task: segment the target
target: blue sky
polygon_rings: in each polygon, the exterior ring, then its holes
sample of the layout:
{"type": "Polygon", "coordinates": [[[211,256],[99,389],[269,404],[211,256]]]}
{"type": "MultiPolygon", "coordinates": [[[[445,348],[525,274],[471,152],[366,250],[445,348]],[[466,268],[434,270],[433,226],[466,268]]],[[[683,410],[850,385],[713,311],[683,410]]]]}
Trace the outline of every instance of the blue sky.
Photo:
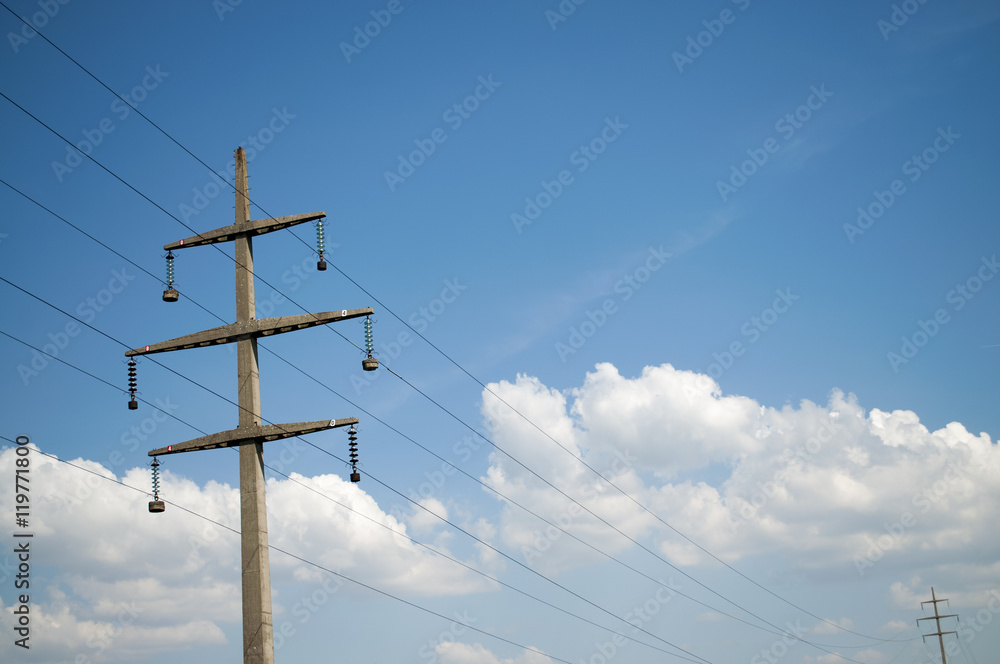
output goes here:
{"type": "MultiPolygon", "coordinates": [[[[311,225],[255,241],[258,317],[373,306],[377,355],[393,372],[362,373],[360,352],[330,330],[311,329],[261,342],[262,412],[271,423],[359,416],[363,483],[350,486],[343,463],[301,442],[271,444],[265,459],[309,486],[488,574],[607,627],[647,601],[658,608],[642,627],[712,662],[750,662],[762,652],[789,664],[846,661],[827,650],[870,664],[927,660],[914,620],[933,585],[971,627],[955,660],[996,652],[998,451],[998,239],[994,202],[999,10],[989,1],[878,3],[645,2],[429,3],[179,2],[169,5],[4,2],[170,135],[166,136],[7,11],[0,12],[0,117],[6,130],[0,174],[0,276],[114,338],[114,342],[4,282],[0,331],[3,436],[28,435],[39,450],[148,490],[147,450],[235,427],[235,350],[221,347],[160,355],[139,362],[139,396],[159,406],[127,411],[125,350],[234,320],[232,249],[204,247],[176,252],[178,304],[161,302],[165,243],[233,223],[233,194],[180,144],[224,177],[236,146],[248,147],[253,219],[325,210],[329,271],[316,273],[311,225]],[[730,620],[724,597],[776,625],[792,624],[823,650],[730,620]],[[663,520],[794,606],[781,601],[682,539],[663,520]],[[475,542],[406,499],[411,497],[511,557],[475,542]],[[566,525],[554,538],[513,500],[566,525]],[[144,199],[27,114],[33,115],[157,204],[144,199]],[[634,539],[579,510],[526,466],[634,539]],[[121,390],[41,355],[10,337],[47,350],[121,390]],[[669,581],[712,608],[663,593],[669,581]],[[630,499],[596,477],[580,461],[611,477],[630,499]],[[553,586],[527,567],[591,600],[591,605],[553,586]],[[76,225],[156,278],[65,224],[76,225]],[[494,452],[478,431],[524,463],[494,452]]],[[[33,651],[0,645],[16,661],[197,661],[239,661],[239,538],[177,509],[150,516],[140,494],[39,455],[33,457],[37,556],[33,651]],[[120,623],[120,603],[137,602],[137,618],[120,623]]],[[[289,624],[278,662],[339,654],[359,661],[546,662],[546,657],[597,662],[612,634],[527,599],[366,521],[281,476],[268,486],[272,544],[449,617],[442,619],[328,576],[277,551],[271,554],[276,625],[289,624]],[[297,615],[312,593],[330,600],[297,615]],[[456,617],[513,645],[460,626],[456,617]]],[[[165,498],[238,528],[236,456],[223,450],[163,458],[165,498]]],[[[614,652],[617,661],[646,662],[663,654],[632,641],[614,652]]],[[[344,459],[347,435],[338,429],[307,440],[344,459]]],[[[362,346],[361,322],[347,321],[334,330],[362,346]]],[[[1,487],[5,529],[13,520],[13,486],[1,487]]],[[[9,621],[14,586],[5,573],[0,594],[9,621]]],[[[14,468],[13,443],[1,443],[0,466],[14,468]]],[[[664,645],[618,620],[627,636],[664,645]]]]}

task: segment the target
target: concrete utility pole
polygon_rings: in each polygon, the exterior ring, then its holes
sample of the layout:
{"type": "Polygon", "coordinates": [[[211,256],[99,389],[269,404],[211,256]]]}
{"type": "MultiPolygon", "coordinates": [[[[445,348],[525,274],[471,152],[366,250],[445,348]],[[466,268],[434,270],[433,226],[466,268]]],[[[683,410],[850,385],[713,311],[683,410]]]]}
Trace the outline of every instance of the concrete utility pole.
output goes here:
{"type": "Polygon", "coordinates": [[[932,586],[932,600],[926,601],[921,603],[922,607],[927,604],[933,604],[935,615],[930,617],[921,618],[917,619],[918,625],[921,620],[936,620],[936,632],[928,634],[921,634],[925,641],[927,636],[937,636],[938,638],[942,660],[942,664],[947,664],[945,649],[943,642],[943,635],[948,634],[957,634],[957,631],[941,631],[940,619],[944,618],[957,617],[957,614],[939,615],[937,604],[940,602],[947,602],[947,599],[940,599],[936,598],[934,589],[932,586]]]}
{"type": "Polygon", "coordinates": [[[267,425],[262,425],[257,338],[373,314],[371,308],[289,316],[257,320],[255,316],[254,277],[252,237],[325,217],[324,212],[250,221],[246,152],[240,147],[236,152],[236,203],[235,224],[165,245],[167,251],[229,241],[235,242],[236,284],[236,323],[199,332],[125,352],[128,357],[236,342],[237,346],[239,419],[237,429],[213,434],[148,452],[153,456],[233,446],[239,446],[240,462],[242,588],[244,663],[274,664],[272,611],[262,443],[358,423],[356,418],[267,425]]]}

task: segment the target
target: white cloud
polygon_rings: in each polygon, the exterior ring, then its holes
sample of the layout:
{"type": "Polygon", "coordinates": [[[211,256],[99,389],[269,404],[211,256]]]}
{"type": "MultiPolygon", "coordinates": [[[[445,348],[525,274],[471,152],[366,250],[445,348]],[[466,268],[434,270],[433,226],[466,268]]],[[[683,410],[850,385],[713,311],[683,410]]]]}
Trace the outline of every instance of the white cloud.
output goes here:
{"type": "Polygon", "coordinates": [[[425,509],[415,507],[407,519],[408,526],[416,532],[426,532],[436,529],[441,523],[441,519],[448,519],[448,509],[440,500],[431,497],[418,500],[418,504],[425,509]]]}
{"type": "Polygon", "coordinates": [[[911,629],[915,626],[908,622],[897,620],[893,620],[888,622],[880,628],[880,631],[890,634],[895,634],[911,629]]]}
{"type": "MultiPolygon", "coordinates": [[[[569,492],[580,502],[633,537],[655,545],[674,563],[689,565],[707,562],[706,556],[581,465],[580,458],[602,473],[611,473],[616,484],[682,532],[729,562],[757,553],[779,554],[804,572],[848,571],[854,579],[883,570],[888,559],[895,574],[947,565],[980,595],[996,576],[994,551],[1000,546],[1000,534],[994,529],[1000,497],[1000,451],[985,433],[975,437],[956,421],[931,433],[911,411],[865,411],[853,396],[834,390],[825,406],[804,401],[797,406],[768,407],[746,397],[723,394],[711,378],[665,365],[645,368],[638,378],[624,378],[611,364],[598,364],[579,387],[559,393],[529,376],[489,385],[490,389],[524,414],[569,450],[569,454],[517,416],[497,416],[504,411],[489,392],[484,392],[484,414],[498,444],[559,487],[576,487],[569,492]],[[725,471],[722,479],[700,481],[690,478],[707,469],[725,471]]],[[[617,554],[633,545],[501,454],[494,455],[486,479],[492,486],[610,554],[617,554]]],[[[563,534],[516,509],[504,506],[500,537],[538,569],[550,572],[586,565],[599,558],[563,534]]]]}
{"type": "MultiPolygon", "coordinates": [[[[877,650],[871,649],[867,649],[850,655],[851,659],[855,660],[864,664],[882,664],[890,660],[887,655],[877,650]]],[[[804,656],[802,660],[803,664],[835,664],[845,662],[845,657],[841,655],[833,653],[815,657],[811,656],[804,656]]]]}
{"type": "MultiPolygon", "coordinates": [[[[1000,502],[1000,453],[985,433],[975,437],[957,422],[930,432],[911,411],[865,411],[853,396],[833,391],[826,404],[804,402],[773,409],[745,396],[723,395],[711,378],[665,366],[646,368],[639,377],[625,378],[611,365],[601,364],[576,388],[561,393],[526,375],[489,387],[567,448],[568,453],[484,392],[483,412],[496,443],[604,519],[679,565],[704,565],[707,556],[639,507],[641,503],[728,562],[763,553],[804,575],[868,580],[876,574],[893,604],[911,610],[929,597],[929,578],[957,606],[986,607],[1000,574],[1000,535],[994,527],[1000,502]],[[628,492],[626,497],[578,463],[580,458],[628,492]]],[[[37,454],[32,457],[32,529],[41,543],[32,562],[40,574],[32,596],[38,635],[51,633],[43,661],[67,661],[115,631],[104,655],[119,662],[141,657],[143,647],[164,650],[220,646],[239,625],[239,539],[233,532],[169,506],[165,514],[151,515],[146,510],[147,497],[37,454]],[[125,608],[134,606],[135,620],[121,629],[115,626],[125,608]]],[[[412,531],[447,552],[451,535],[425,512],[389,515],[361,488],[334,475],[292,475],[292,480],[270,480],[267,485],[271,544],[391,592],[412,596],[457,595],[494,589],[495,585],[411,543],[403,535],[412,531]]],[[[431,498],[422,502],[433,514],[445,515],[543,572],[556,573],[602,561],[604,557],[501,500],[501,518],[491,522],[462,504],[431,498]]],[[[602,550],[617,556],[636,546],[500,452],[492,454],[484,479],[493,487],[602,550]]],[[[169,499],[192,507],[228,527],[239,528],[239,490],[213,481],[202,485],[165,471],[162,492],[169,499]]],[[[548,659],[530,651],[503,661],[480,645],[440,646],[441,662],[540,662],[548,659]]],[[[271,571],[276,583],[320,582],[326,573],[272,551],[271,571]]],[[[496,574],[506,569],[496,554],[477,545],[477,565],[496,574]]],[[[13,519],[13,483],[0,484],[0,513],[13,519]]],[[[125,484],[149,487],[148,468],[124,471],[125,484]]],[[[0,475],[13,476],[14,451],[0,450],[0,475]]],[[[112,472],[91,460],[74,461],[114,481],[112,472]]],[[[295,600],[275,595],[275,613],[279,618],[295,600]]],[[[5,594],[2,618],[9,629],[11,598],[5,594]]]]}
{"type": "Polygon", "coordinates": [[[696,620],[707,622],[720,622],[725,620],[725,616],[719,613],[713,612],[705,612],[697,615],[696,620]]]}
{"type": "Polygon", "coordinates": [[[435,651],[442,664],[552,664],[551,658],[533,650],[526,650],[521,654],[515,657],[501,659],[478,643],[471,645],[454,642],[443,642],[436,647],[435,651]]]}
{"type": "MultiPolygon", "coordinates": [[[[17,661],[38,661],[49,662],[136,661],[156,653],[191,649],[226,644],[222,629],[208,619],[189,620],[156,625],[146,613],[153,606],[145,601],[102,602],[101,611],[88,611],[68,602],[58,590],[53,589],[51,601],[34,601],[30,604],[31,628],[28,644],[31,649],[15,651],[10,639],[5,639],[0,651],[14,655],[17,661]],[[80,617],[82,613],[94,616],[100,612],[101,617],[80,617]]],[[[4,606],[0,601],[0,621],[5,633],[13,634],[13,605],[4,606]]]]}
{"type": "MultiPolygon", "coordinates": [[[[31,603],[34,644],[45,642],[43,661],[71,661],[81,652],[93,657],[97,651],[110,660],[131,661],[143,653],[190,649],[226,643],[222,627],[237,628],[241,618],[240,581],[240,540],[238,534],[169,505],[162,515],[147,512],[147,496],[116,484],[114,474],[96,462],[78,459],[72,463],[110,479],[101,479],[43,455],[31,453],[31,529],[33,533],[31,603]]],[[[359,487],[331,474],[310,477],[292,474],[292,479],[267,481],[270,544],[390,592],[414,596],[461,594],[492,589],[496,585],[408,541],[406,525],[384,511],[359,487]]],[[[211,481],[203,486],[169,472],[163,472],[161,496],[239,530],[239,489],[211,481]]],[[[327,573],[272,550],[270,557],[272,579],[278,583],[319,582],[327,573]]],[[[14,482],[0,483],[0,513],[13,522],[14,482]]],[[[126,470],[121,482],[144,489],[151,485],[148,468],[126,470]]],[[[13,477],[16,453],[10,448],[0,451],[0,475],[13,477]]],[[[11,596],[4,593],[3,623],[10,634],[11,596]]],[[[274,612],[278,617],[288,610],[275,595],[274,612]]],[[[0,648],[0,660],[14,647],[8,638],[0,648]]],[[[0,576],[12,574],[9,555],[0,576]]],[[[439,537],[435,545],[442,550],[447,539],[439,537]]]]}

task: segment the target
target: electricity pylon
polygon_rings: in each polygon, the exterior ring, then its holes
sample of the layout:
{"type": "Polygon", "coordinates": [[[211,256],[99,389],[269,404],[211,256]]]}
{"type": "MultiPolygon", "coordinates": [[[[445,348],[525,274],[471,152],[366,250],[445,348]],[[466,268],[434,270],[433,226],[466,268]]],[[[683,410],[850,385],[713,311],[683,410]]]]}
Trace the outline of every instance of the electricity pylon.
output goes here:
{"type": "Polygon", "coordinates": [[[947,664],[945,649],[943,642],[943,635],[948,634],[957,634],[957,631],[942,631],[940,621],[942,618],[959,617],[955,614],[939,615],[937,604],[940,602],[947,602],[947,599],[940,599],[936,598],[934,589],[932,586],[932,600],[921,602],[922,607],[927,604],[933,604],[935,616],[933,616],[917,619],[918,625],[921,620],[936,620],[936,632],[928,634],[923,634],[921,629],[922,637],[925,639],[930,636],[937,636],[938,638],[942,660],[942,664],[947,664]]]}
{"type": "MultiPolygon", "coordinates": [[[[243,642],[245,664],[274,664],[273,629],[262,443],[358,423],[356,418],[262,425],[257,341],[259,337],[299,330],[328,323],[371,315],[374,310],[367,308],[259,319],[255,315],[254,276],[252,237],[326,217],[322,212],[250,221],[246,153],[242,147],[236,150],[236,201],[235,224],[197,235],[163,246],[167,251],[229,241],[235,242],[236,322],[128,351],[128,357],[229,343],[237,343],[239,421],[236,429],[213,434],[148,452],[150,457],[239,445],[240,465],[243,642]]],[[[163,300],[176,302],[177,294],[169,282],[163,300]]],[[[172,270],[168,269],[169,278],[172,282],[172,270]]]]}

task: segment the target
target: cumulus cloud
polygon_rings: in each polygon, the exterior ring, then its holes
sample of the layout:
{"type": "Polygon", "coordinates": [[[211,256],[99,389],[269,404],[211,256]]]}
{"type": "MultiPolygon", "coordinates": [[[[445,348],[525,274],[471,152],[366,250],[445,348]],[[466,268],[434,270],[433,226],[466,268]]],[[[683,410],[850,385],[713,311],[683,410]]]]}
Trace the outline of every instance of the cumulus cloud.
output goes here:
{"type": "Polygon", "coordinates": [[[552,664],[551,658],[535,650],[526,650],[521,654],[512,658],[500,658],[477,642],[472,645],[455,642],[445,642],[438,645],[435,650],[439,660],[442,664],[552,664]]]}
{"type": "MultiPolygon", "coordinates": [[[[241,618],[240,579],[240,536],[226,528],[239,529],[239,489],[211,481],[202,486],[170,472],[162,473],[162,496],[196,510],[221,526],[169,505],[162,515],[147,512],[148,496],[116,483],[145,488],[151,486],[148,468],[132,468],[119,477],[99,463],[81,458],[71,462],[93,475],[33,451],[31,458],[31,529],[34,534],[30,593],[34,643],[45,644],[41,661],[73,661],[77,653],[117,661],[130,661],[146,652],[160,652],[226,644],[224,629],[238,628],[241,618]]],[[[328,568],[394,593],[412,596],[460,594],[492,589],[494,584],[407,540],[407,524],[384,512],[365,491],[335,475],[304,476],[293,473],[289,479],[267,481],[270,544],[328,568]]],[[[323,582],[328,573],[272,550],[270,557],[272,578],[276,583],[323,582]]],[[[10,634],[16,595],[7,594],[13,583],[2,583],[0,621],[10,634]]],[[[14,482],[0,483],[0,512],[9,523],[14,521],[14,482]]],[[[0,475],[14,477],[16,453],[11,447],[0,451],[0,475]]],[[[0,581],[8,581],[18,564],[8,555],[0,561],[0,581]]],[[[274,610],[277,617],[289,611],[276,595],[274,610]]],[[[9,638],[0,649],[0,658],[13,647],[9,638]]],[[[435,546],[445,550],[446,540],[438,537],[435,546]]],[[[422,524],[424,532],[433,535],[431,524],[422,524]]]]}
{"type": "MultiPolygon", "coordinates": [[[[881,572],[887,559],[896,573],[960,564],[962,581],[981,594],[997,572],[995,558],[1000,536],[994,527],[1000,498],[1000,451],[985,433],[974,436],[956,421],[930,432],[912,411],[865,411],[854,396],[833,390],[826,404],[807,402],[775,408],[742,396],[724,395],[712,378],[666,365],[645,368],[639,377],[625,378],[611,364],[598,364],[579,387],[560,392],[528,376],[489,385],[490,390],[525,415],[566,448],[562,450],[544,434],[504,408],[489,391],[484,391],[483,414],[499,445],[559,488],[565,487],[584,506],[639,541],[653,544],[672,562],[688,566],[707,562],[706,555],[636,504],[640,503],[722,559],[732,562],[756,553],[780,554],[804,573],[847,570],[858,577],[881,572]],[[636,499],[630,500],[583,466],[582,460],[636,499]]],[[[504,455],[495,454],[485,478],[493,487],[611,555],[632,547],[631,543],[504,455]]],[[[535,567],[552,573],[588,564],[599,557],[556,529],[510,506],[504,508],[499,536],[535,567]]],[[[915,600],[899,590],[901,602],[915,600]]]]}
{"type": "MultiPolygon", "coordinates": [[[[115,604],[104,602],[103,611],[89,612],[67,601],[64,595],[54,589],[52,601],[31,605],[31,631],[28,650],[15,650],[7,638],[1,651],[16,657],[16,661],[62,663],[108,661],[121,662],[138,661],[157,653],[192,649],[225,644],[226,640],[222,630],[212,621],[204,619],[181,621],[157,625],[145,614],[153,605],[133,599],[115,604]],[[96,617],[81,617],[83,613],[96,617]]],[[[0,612],[5,633],[13,634],[13,623],[10,617],[15,605],[4,606],[0,601],[0,612]]]]}
{"type": "MultiPolygon", "coordinates": [[[[560,392],[529,376],[492,384],[483,397],[483,422],[503,452],[492,453],[483,481],[504,494],[497,519],[470,512],[468,503],[428,497],[408,513],[388,514],[362,488],[330,474],[267,481],[271,544],[385,590],[412,598],[492,591],[496,585],[408,541],[409,532],[447,552],[452,536],[431,514],[449,517],[548,575],[584,567],[635,548],[634,539],[678,565],[698,566],[710,561],[704,552],[676,534],[664,521],[729,562],[762,553],[805,576],[866,580],[878,575],[890,602],[910,610],[927,598],[929,578],[958,606],[993,607],[1000,535],[995,526],[1000,498],[1000,453],[987,434],[975,435],[956,422],[930,432],[914,412],[865,409],[854,396],[833,390],[826,402],[771,407],[748,397],[724,394],[711,378],[665,365],[645,368],[638,377],[624,377],[611,364],[600,364],[575,388],[560,392]],[[508,502],[522,504],[560,527],[551,527],[508,502]],[[511,414],[499,398],[512,405],[533,423],[511,414]]],[[[220,526],[169,506],[165,514],[149,515],[146,496],[115,484],[149,487],[148,468],[112,469],[86,459],[73,460],[95,476],[35,453],[32,458],[32,530],[45,544],[33,556],[32,620],[46,644],[37,661],[62,662],[98,650],[108,662],[141,659],[147,647],[157,652],[220,646],[240,630],[240,568],[239,529],[239,496],[237,488],[215,482],[200,484],[168,471],[163,474],[163,495],[212,519],[220,526]]],[[[437,655],[442,663],[539,664],[549,659],[530,650],[505,660],[478,644],[439,644],[437,655]]],[[[275,583],[328,583],[327,573],[277,552],[270,553],[275,583]]],[[[0,556],[0,627],[9,631],[15,599],[6,592],[11,557],[0,556]]],[[[495,552],[478,545],[467,550],[477,566],[498,574],[506,568],[495,552]]],[[[0,515],[13,522],[13,484],[0,484],[0,515]]],[[[14,476],[14,450],[0,450],[0,475],[14,476]]],[[[280,592],[274,596],[276,621],[290,610],[280,592]]],[[[880,655],[873,650],[858,658],[876,664],[880,655]]],[[[0,645],[0,659],[13,646],[0,645]]]]}

